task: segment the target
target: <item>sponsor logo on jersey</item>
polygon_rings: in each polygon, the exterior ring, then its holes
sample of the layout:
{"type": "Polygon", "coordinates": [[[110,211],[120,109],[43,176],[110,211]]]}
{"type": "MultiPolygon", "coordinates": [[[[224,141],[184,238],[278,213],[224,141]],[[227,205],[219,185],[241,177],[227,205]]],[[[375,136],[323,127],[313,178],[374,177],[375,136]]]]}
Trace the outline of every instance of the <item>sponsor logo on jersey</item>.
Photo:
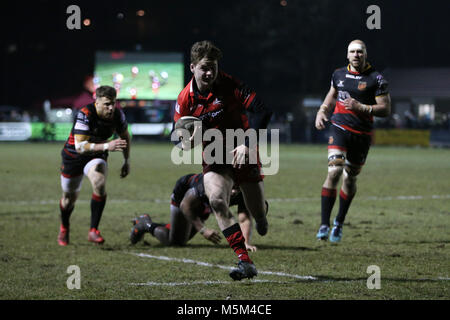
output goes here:
{"type": "Polygon", "coordinates": [[[79,121],[77,121],[75,125],[74,129],[79,130],[87,131],[89,130],[89,126],[86,124],[79,121]]]}
{"type": "Polygon", "coordinates": [[[357,80],[362,79],[362,76],[358,76],[350,74],[346,74],[346,76],[345,74],[346,78],[357,79],[357,80]]]}

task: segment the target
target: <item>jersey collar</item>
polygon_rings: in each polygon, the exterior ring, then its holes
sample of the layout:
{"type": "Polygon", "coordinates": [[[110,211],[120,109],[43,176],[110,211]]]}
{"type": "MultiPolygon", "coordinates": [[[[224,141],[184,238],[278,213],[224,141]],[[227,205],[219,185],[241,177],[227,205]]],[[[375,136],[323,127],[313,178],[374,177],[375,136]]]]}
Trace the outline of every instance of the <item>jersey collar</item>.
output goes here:
{"type": "Polygon", "coordinates": [[[352,71],[350,67],[350,64],[348,64],[347,69],[349,73],[357,75],[363,73],[364,73],[371,68],[373,67],[369,64],[371,63],[366,63],[366,65],[364,69],[361,73],[359,72],[352,71]]]}

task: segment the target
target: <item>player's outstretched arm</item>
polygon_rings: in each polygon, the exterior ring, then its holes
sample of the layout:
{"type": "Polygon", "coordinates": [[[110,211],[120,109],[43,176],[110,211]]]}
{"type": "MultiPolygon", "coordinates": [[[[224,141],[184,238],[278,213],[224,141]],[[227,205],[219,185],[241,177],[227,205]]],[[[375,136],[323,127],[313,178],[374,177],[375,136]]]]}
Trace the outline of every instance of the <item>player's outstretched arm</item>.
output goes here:
{"type": "Polygon", "coordinates": [[[318,130],[321,130],[325,128],[325,124],[329,121],[329,118],[337,97],[337,93],[336,89],[332,86],[331,86],[329,91],[326,96],[322,104],[317,113],[315,121],[315,125],[318,130]]]}
{"type": "Polygon", "coordinates": [[[89,153],[107,151],[123,151],[123,149],[127,147],[127,140],[118,139],[107,142],[98,143],[94,143],[88,142],[90,136],[86,135],[75,134],[74,139],[75,137],[75,147],[77,152],[81,154],[85,153],[89,153]]]}

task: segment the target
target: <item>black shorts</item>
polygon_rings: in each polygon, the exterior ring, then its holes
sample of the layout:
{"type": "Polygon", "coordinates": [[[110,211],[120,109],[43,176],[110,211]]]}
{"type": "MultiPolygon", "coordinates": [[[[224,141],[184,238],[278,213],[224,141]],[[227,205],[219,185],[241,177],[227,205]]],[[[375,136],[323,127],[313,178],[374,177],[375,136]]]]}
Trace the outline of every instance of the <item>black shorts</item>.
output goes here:
{"type": "Polygon", "coordinates": [[[62,160],[61,169],[61,174],[65,177],[69,178],[78,176],[83,174],[84,168],[88,162],[96,158],[101,158],[107,161],[108,153],[104,152],[104,153],[97,154],[93,156],[74,155],[65,149],[61,151],[62,160]]]}
{"type": "Polygon", "coordinates": [[[346,152],[346,159],[351,163],[355,165],[362,165],[365,163],[370,147],[372,139],[371,135],[361,134],[357,134],[340,128],[335,125],[331,125],[329,131],[328,149],[338,149],[342,151],[346,152]]]}

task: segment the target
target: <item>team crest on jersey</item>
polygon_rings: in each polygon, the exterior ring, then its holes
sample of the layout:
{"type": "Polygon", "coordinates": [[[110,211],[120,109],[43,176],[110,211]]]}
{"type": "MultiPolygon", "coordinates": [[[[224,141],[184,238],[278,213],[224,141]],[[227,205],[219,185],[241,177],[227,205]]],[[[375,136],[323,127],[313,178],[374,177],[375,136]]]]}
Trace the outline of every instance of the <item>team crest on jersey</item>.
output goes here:
{"type": "Polygon", "coordinates": [[[330,136],[329,139],[328,144],[331,144],[329,145],[333,144],[334,140],[333,136],[330,136]]]}
{"type": "Polygon", "coordinates": [[[362,91],[366,89],[367,85],[367,82],[360,81],[358,84],[358,90],[362,91]]]}

